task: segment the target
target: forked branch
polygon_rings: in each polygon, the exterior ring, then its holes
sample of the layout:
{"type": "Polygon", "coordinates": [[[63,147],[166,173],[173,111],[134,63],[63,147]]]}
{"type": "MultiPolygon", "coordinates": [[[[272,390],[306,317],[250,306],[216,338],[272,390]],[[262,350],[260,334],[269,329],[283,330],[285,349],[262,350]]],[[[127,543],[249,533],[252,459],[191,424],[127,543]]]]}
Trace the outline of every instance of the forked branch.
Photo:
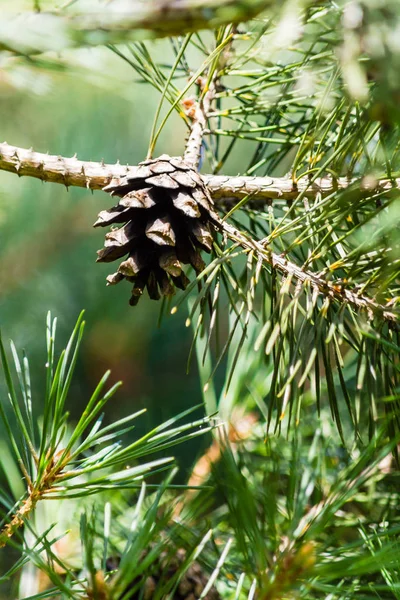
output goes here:
{"type": "MultiPolygon", "coordinates": [[[[136,170],[136,166],[79,161],[76,157],[68,158],[39,153],[2,143],[0,147],[0,169],[24,176],[30,176],[49,182],[61,183],[66,186],[86,187],[93,190],[101,189],[112,180],[117,180],[136,170]]],[[[285,275],[293,277],[303,282],[308,281],[323,295],[342,303],[345,302],[359,310],[366,310],[369,318],[377,316],[393,323],[398,322],[399,316],[396,312],[364,295],[360,295],[350,290],[327,281],[311,271],[305,270],[289,261],[285,257],[272,252],[261,243],[251,239],[227,223],[220,221],[217,225],[232,241],[237,242],[244,248],[255,252],[261,258],[285,275]]],[[[303,189],[307,189],[307,196],[310,197],[318,193],[324,195],[330,194],[339,189],[343,189],[356,182],[343,179],[335,181],[324,179],[317,180],[309,188],[306,180],[301,180],[295,185],[292,180],[278,178],[246,177],[235,177],[202,175],[213,199],[218,202],[228,198],[241,199],[251,193],[252,199],[264,202],[271,198],[294,199],[303,189]]],[[[400,189],[400,179],[392,180],[385,179],[374,182],[368,181],[358,181],[359,186],[370,193],[381,190],[400,189]]]]}

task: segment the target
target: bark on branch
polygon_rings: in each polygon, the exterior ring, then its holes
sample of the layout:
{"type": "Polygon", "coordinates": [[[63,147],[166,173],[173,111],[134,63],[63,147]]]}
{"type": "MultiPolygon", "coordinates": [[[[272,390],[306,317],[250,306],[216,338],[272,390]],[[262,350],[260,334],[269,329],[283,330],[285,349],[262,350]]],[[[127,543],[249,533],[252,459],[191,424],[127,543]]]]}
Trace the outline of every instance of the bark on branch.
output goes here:
{"type": "Polygon", "coordinates": [[[189,116],[193,119],[189,137],[186,146],[184,156],[185,162],[197,170],[198,169],[201,155],[201,148],[207,120],[207,115],[214,92],[214,84],[213,82],[211,88],[205,93],[204,98],[200,98],[193,102],[192,108],[187,111],[189,116]]]}
{"type": "MultiPolygon", "coordinates": [[[[25,149],[13,146],[6,143],[0,143],[0,169],[23,176],[30,176],[46,182],[52,182],[70,186],[84,187],[94,190],[99,190],[106,186],[112,179],[117,180],[136,170],[136,166],[116,164],[107,164],[100,162],[79,161],[76,157],[69,158],[35,152],[31,149],[25,149]]],[[[216,204],[221,203],[225,200],[234,199],[240,200],[250,194],[253,201],[263,203],[271,199],[291,200],[297,198],[298,194],[306,190],[309,198],[315,197],[317,193],[326,196],[338,190],[343,190],[354,184],[358,184],[361,190],[372,194],[381,191],[388,191],[392,189],[400,189],[400,178],[394,180],[384,179],[373,181],[367,178],[358,181],[342,178],[335,180],[328,178],[318,179],[310,185],[307,179],[300,179],[296,184],[289,178],[255,177],[242,176],[238,177],[206,175],[202,176],[216,204]]]]}
{"type": "Polygon", "coordinates": [[[335,281],[327,281],[319,275],[308,270],[305,270],[288,260],[283,256],[271,251],[261,243],[248,237],[236,229],[226,222],[221,222],[221,230],[233,241],[239,243],[241,247],[254,252],[256,256],[267,262],[286,277],[293,277],[298,281],[304,283],[309,282],[312,287],[318,289],[320,294],[332,300],[335,300],[341,303],[346,303],[356,309],[366,311],[369,320],[376,316],[393,323],[398,323],[400,315],[389,308],[364,295],[359,295],[351,290],[335,285],[335,281]]]}
{"type": "MultiPolygon", "coordinates": [[[[38,153],[3,143],[0,147],[0,169],[21,175],[34,177],[45,181],[59,183],[69,186],[86,187],[90,189],[101,189],[113,179],[117,180],[136,170],[136,166],[111,165],[95,162],[80,162],[76,157],[68,158],[38,153]]],[[[238,242],[243,248],[256,252],[258,256],[287,276],[291,276],[303,282],[309,281],[323,295],[339,302],[345,302],[359,310],[366,310],[369,318],[376,316],[397,324],[399,315],[387,307],[364,295],[359,295],[347,289],[341,289],[332,282],[327,282],[316,274],[301,268],[280,255],[272,252],[261,243],[249,238],[226,222],[220,222],[216,225],[233,241],[238,242]]],[[[301,181],[295,186],[291,180],[275,178],[247,177],[231,177],[204,175],[204,180],[215,201],[228,198],[242,198],[251,192],[257,200],[265,201],[272,198],[294,199],[307,183],[301,181]]],[[[307,197],[319,193],[325,195],[333,192],[337,189],[344,189],[353,182],[346,180],[333,181],[323,179],[315,182],[307,191],[307,197]]],[[[384,189],[400,188],[400,178],[394,181],[386,180],[377,181],[374,188],[371,181],[359,182],[360,186],[369,191],[384,189]]]]}
{"type": "Polygon", "coordinates": [[[125,0],[113,0],[113,2],[97,2],[84,12],[74,11],[73,7],[68,11],[14,14],[12,5],[2,13],[3,28],[0,40],[0,50],[7,50],[25,54],[44,52],[51,49],[58,51],[63,48],[87,45],[91,46],[177,35],[203,29],[213,29],[222,25],[246,21],[254,17],[271,4],[270,0],[134,0],[129,7],[125,0]],[[58,32],[56,36],[47,36],[49,30],[58,32]]]}

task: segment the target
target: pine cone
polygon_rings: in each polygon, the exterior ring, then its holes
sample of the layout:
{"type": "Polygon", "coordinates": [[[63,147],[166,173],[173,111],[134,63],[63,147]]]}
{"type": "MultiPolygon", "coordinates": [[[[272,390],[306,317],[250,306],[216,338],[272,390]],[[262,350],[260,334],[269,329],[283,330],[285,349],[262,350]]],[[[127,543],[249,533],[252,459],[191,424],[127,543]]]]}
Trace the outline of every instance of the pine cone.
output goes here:
{"type": "MultiPolygon", "coordinates": [[[[137,600],[142,597],[145,600],[151,600],[156,594],[158,585],[163,584],[175,577],[184,562],[186,558],[186,551],[182,548],[177,550],[176,555],[172,557],[165,552],[161,552],[159,557],[153,566],[151,575],[144,577],[142,586],[137,589],[138,580],[132,582],[124,593],[124,598],[129,598],[129,600],[137,600]],[[129,590],[136,588],[135,592],[128,596],[129,590]]],[[[195,561],[189,567],[181,578],[172,596],[173,600],[197,600],[208,583],[209,577],[203,570],[200,564],[195,561]]],[[[120,561],[119,557],[112,557],[107,560],[107,570],[111,571],[118,570],[120,561]]],[[[204,598],[207,600],[220,600],[220,596],[216,588],[212,586],[204,598]]]]}
{"type": "Polygon", "coordinates": [[[115,207],[101,212],[94,227],[126,223],[121,227],[112,229],[106,236],[104,248],[98,251],[98,262],[110,262],[129,255],[120,265],[117,272],[107,277],[108,286],[125,279],[133,283],[130,304],[136,306],[146,286],[151,299],[157,300],[161,296],[172,296],[176,288],[185,289],[189,282],[182,265],[192,265],[197,274],[205,267],[200,251],[210,252],[212,245],[211,220],[216,217],[212,200],[198,172],[186,164],[181,158],[162,155],[158,159],[141,162],[136,171],[116,182],[112,182],[103,190],[121,198],[115,207]]]}

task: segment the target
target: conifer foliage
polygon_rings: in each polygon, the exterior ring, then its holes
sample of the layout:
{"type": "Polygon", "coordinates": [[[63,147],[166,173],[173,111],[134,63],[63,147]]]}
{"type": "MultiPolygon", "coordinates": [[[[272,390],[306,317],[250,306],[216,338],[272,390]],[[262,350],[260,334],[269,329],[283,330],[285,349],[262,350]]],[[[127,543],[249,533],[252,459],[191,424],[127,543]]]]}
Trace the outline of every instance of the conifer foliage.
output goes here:
{"type": "Polygon", "coordinates": [[[104,191],[104,206],[114,196],[118,203],[101,211],[95,226],[110,227],[97,259],[99,263],[120,262],[106,282],[111,285],[125,280],[132,285],[130,304],[160,299],[160,315],[192,328],[193,338],[188,360],[196,359],[204,402],[139,436],[133,427],[141,411],[104,425],[102,413],[119,384],[107,389],[108,372],[101,380],[75,423],[67,410],[84,327],[81,315],[64,350],[59,355],[55,343],[56,322],[49,317],[46,326],[47,355],[42,418],[36,419],[28,357],[0,342],[0,352],[6,393],[0,400],[3,442],[0,463],[8,488],[0,491],[0,568],[0,584],[7,586],[8,597],[101,600],[154,599],[363,600],[400,598],[398,447],[400,435],[400,143],[398,86],[400,7],[397,0],[283,0],[175,0],[133,1],[69,0],[60,6],[51,0],[20,1],[20,14],[8,10],[0,35],[0,49],[6,74],[17,68],[63,72],[74,65],[74,50],[98,46],[130,70],[135,85],[153,87],[158,97],[146,157],[136,165],[97,163],[42,152],[0,144],[0,170],[55,183],[104,191]],[[188,444],[200,435],[205,443],[184,485],[170,450],[178,444],[188,444]],[[182,149],[154,158],[162,133],[179,122],[188,130],[179,142],[182,149]],[[57,35],[47,38],[49,23],[57,35]],[[51,504],[58,516],[51,520],[51,504]]]}

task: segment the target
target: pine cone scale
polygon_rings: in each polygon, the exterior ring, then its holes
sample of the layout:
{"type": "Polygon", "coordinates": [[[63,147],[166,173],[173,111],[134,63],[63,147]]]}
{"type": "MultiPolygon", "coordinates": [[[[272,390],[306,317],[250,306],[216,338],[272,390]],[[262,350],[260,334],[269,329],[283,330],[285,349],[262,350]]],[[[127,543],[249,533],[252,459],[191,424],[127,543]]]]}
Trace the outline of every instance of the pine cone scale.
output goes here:
{"type": "Polygon", "coordinates": [[[173,251],[168,251],[163,254],[159,257],[159,264],[160,268],[169,274],[176,277],[180,276],[182,269],[181,263],[179,261],[175,252],[173,251]]]}
{"type": "Polygon", "coordinates": [[[189,217],[195,218],[199,218],[201,215],[199,208],[195,200],[190,196],[180,191],[170,194],[171,199],[173,204],[177,209],[181,211],[189,217]]]}
{"type": "Polygon", "coordinates": [[[182,171],[175,171],[171,176],[175,181],[176,182],[181,186],[192,188],[195,188],[197,185],[196,181],[186,172],[182,171]]]}
{"type": "Polygon", "coordinates": [[[137,253],[130,255],[128,259],[122,262],[119,267],[118,272],[126,277],[134,277],[139,274],[139,273],[146,265],[141,262],[140,258],[137,253]]]}
{"type": "Polygon", "coordinates": [[[146,189],[129,192],[120,200],[119,205],[128,208],[136,208],[140,209],[145,208],[151,208],[156,205],[156,201],[152,193],[151,188],[144,188],[146,189]]]}
{"type": "Polygon", "coordinates": [[[171,173],[175,171],[175,168],[170,162],[162,160],[160,160],[150,166],[149,168],[152,174],[156,175],[158,174],[171,173]]]}
{"type": "Polygon", "coordinates": [[[146,178],[145,182],[154,186],[166,189],[179,189],[179,183],[169,175],[165,172],[164,174],[156,175],[146,178]]]}
{"type": "Polygon", "coordinates": [[[175,246],[176,242],[176,236],[171,224],[167,216],[163,216],[152,220],[147,224],[145,231],[147,237],[157,244],[163,246],[161,245],[175,246]]]}

